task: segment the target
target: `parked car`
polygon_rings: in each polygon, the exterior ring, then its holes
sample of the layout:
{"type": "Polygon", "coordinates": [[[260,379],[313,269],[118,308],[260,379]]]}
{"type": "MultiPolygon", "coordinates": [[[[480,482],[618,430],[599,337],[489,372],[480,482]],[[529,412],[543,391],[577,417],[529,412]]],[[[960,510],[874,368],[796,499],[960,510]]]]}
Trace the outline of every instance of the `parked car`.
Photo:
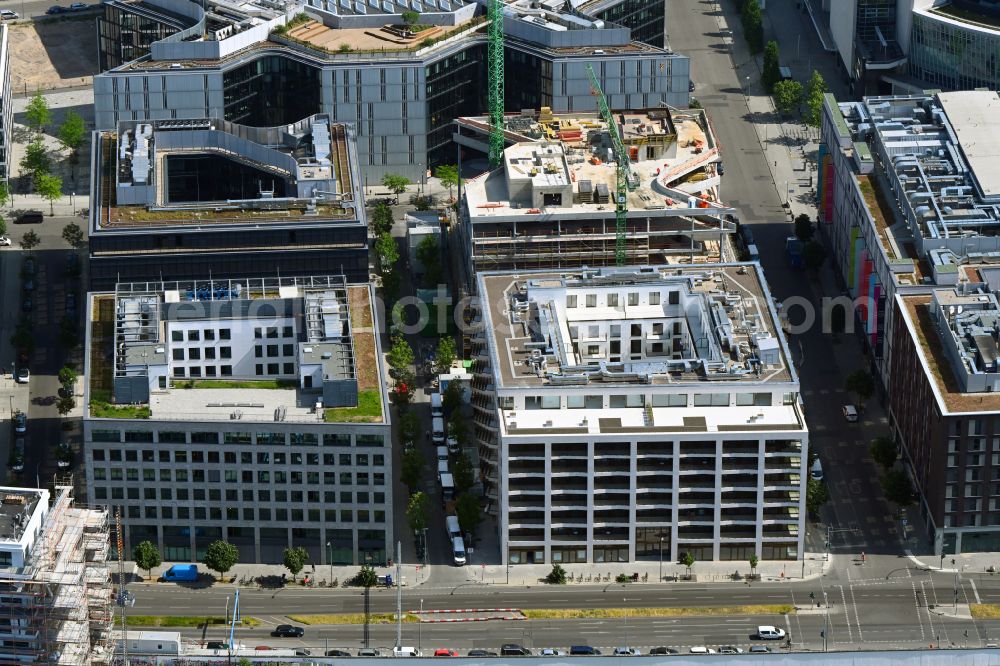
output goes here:
{"type": "Polygon", "coordinates": [[[26,432],[27,418],[25,413],[18,411],[14,413],[13,423],[14,431],[18,434],[23,434],[26,432]]]}
{"type": "MultiPolygon", "coordinates": [[[[11,240],[8,236],[2,235],[4,236],[0,236],[0,246],[5,246],[9,247],[13,244],[11,240]]],[[[0,10],[0,17],[2,19],[4,10],[0,10]]]]}
{"type": "Polygon", "coordinates": [[[46,15],[54,15],[66,13],[70,10],[60,6],[50,6],[46,11],[46,15]]]}
{"type": "Polygon", "coordinates": [[[565,651],[552,648],[544,648],[539,651],[540,656],[546,657],[559,656],[564,656],[566,655],[565,651]]]}
{"type": "Polygon", "coordinates": [[[325,656],[336,657],[350,657],[352,656],[348,651],[337,649],[326,650],[325,656]]]}
{"type": "Polygon", "coordinates": [[[741,654],[745,651],[743,649],[736,646],[726,645],[728,646],[720,646],[718,650],[718,654],[741,654]]]}
{"type": "Polygon", "coordinates": [[[613,653],[616,656],[639,656],[641,653],[637,648],[627,647],[615,647],[613,653]]]}
{"type": "Polygon", "coordinates": [[[679,654],[679,650],[674,648],[666,647],[655,647],[649,650],[649,655],[674,655],[679,654]]]}
{"type": "Polygon", "coordinates": [[[307,649],[303,648],[297,648],[295,651],[295,656],[311,656],[311,652],[307,649]]]}
{"type": "Polygon", "coordinates": [[[79,255],[75,252],[72,251],[67,253],[66,258],[66,264],[65,271],[68,276],[73,277],[79,275],[80,269],[80,264],[79,255]]]}
{"type": "Polygon", "coordinates": [[[33,301],[30,295],[27,295],[22,302],[22,311],[26,313],[30,312],[33,308],[33,301]]]}
{"type": "Polygon", "coordinates": [[[28,383],[30,379],[30,371],[26,365],[21,365],[17,370],[15,376],[15,381],[18,383],[28,383]]]}
{"type": "Polygon", "coordinates": [[[602,654],[598,649],[590,646],[580,645],[572,646],[571,645],[569,653],[572,656],[594,656],[602,654]]]}
{"type": "Polygon", "coordinates": [[[414,657],[418,657],[422,656],[422,653],[414,647],[404,647],[393,648],[392,656],[397,658],[414,657]]]}
{"type": "MultiPolygon", "coordinates": [[[[30,210],[18,214],[14,221],[15,224],[41,224],[44,220],[44,215],[42,211],[30,210]]],[[[57,14],[66,13],[68,10],[58,6],[54,6],[49,8],[46,13],[49,14],[57,14]]]]}
{"type": "Polygon", "coordinates": [[[689,80],[689,92],[694,92],[695,90],[695,84],[693,81],[689,80]]]}
{"type": "Polygon", "coordinates": [[[749,648],[749,653],[768,653],[772,651],[770,647],[765,645],[754,645],[749,648]]]}
{"type": "Polygon", "coordinates": [[[210,641],[206,644],[207,649],[214,649],[218,650],[223,649],[228,649],[227,643],[220,641],[210,641]]]}
{"type": "Polygon", "coordinates": [[[467,656],[472,657],[494,657],[498,656],[497,653],[482,649],[475,649],[468,651],[467,656]]]}
{"type": "Polygon", "coordinates": [[[304,636],[304,628],[297,626],[284,624],[282,625],[277,625],[271,633],[272,636],[279,637],[283,637],[300,638],[304,636]]]}
{"type": "Polygon", "coordinates": [[[717,654],[716,650],[702,646],[694,646],[689,649],[690,654],[717,654]]]}
{"type": "Polygon", "coordinates": [[[757,627],[757,638],[764,640],[779,640],[785,638],[786,634],[785,630],[773,626],[763,625],[757,627]]]}
{"type": "Polygon", "coordinates": [[[22,276],[27,277],[25,278],[32,277],[36,274],[36,268],[37,268],[35,260],[33,257],[26,257],[22,264],[22,276]]]}
{"type": "Polygon", "coordinates": [[[8,466],[12,473],[21,473],[24,468],[24,458],[25,442],[24,437],[17,437],[11,450],[9,456],[8,466]]]}
{"type": "Polygon", "coordinates": [[[455,657],[459,656],[458,652],[454,650],[441,648],[442,649],[436,649],[433,654],[434,657],[455,657]]]}
{"type": "Polygon", "coordinates": [[[30,276],[24,280],[23,285],[23,290],[27,292],[32,292],[35,288],[34,280],[30,276]]]}
{"type": "Polygon", "coordinates": [[[381,656],[380,650],[373,648],[366,648],[358,651],[358,657],[367,657],[372,658],[381,656]]]}
{"type": "Polygon", "coordinates": [[[2,9],[4,10],[0,10],[0,20],[15,20],[20,18],[18,13],[14,11],[6,9],[2,9]]]}
{"type": "Polygon", "coordinates": [[[82,11],[87,9],[91,6],[86,3],[81,3],[77,2],[69,5],[69,11],[82,11]]]}
{"type": "Polygon", "coordinates": [[[518,644],[502,644],[500,652],[501,656],[529,656],[532,654],[531,650],[518,644]]]}
{"type": "Polygon", "coordinates": [[[858,412],[856,406],[851,404],[843,405],[842,412],[844,417],[847,422],[853,423],[858,421],[858,412]]]}

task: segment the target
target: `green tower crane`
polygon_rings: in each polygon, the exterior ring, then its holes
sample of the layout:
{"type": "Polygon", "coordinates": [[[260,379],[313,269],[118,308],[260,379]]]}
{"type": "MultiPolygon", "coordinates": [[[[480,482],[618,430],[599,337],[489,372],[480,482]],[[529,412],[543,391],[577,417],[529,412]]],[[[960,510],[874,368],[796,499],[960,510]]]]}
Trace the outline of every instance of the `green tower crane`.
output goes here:
{"type": "Polygon", "coordinates": [[[489,22],[487,63],[488,67],[488,102],[490,127],[489,146],[489,160],[491,167],[496,168],[502,163],[504,147],[504,61],[503,0],[488,0],[487,13],[489,22]]]}
{"type": "Polygon", "coordinates": [[[588,64],[587,68],[593,93],[597,98],[600,113],[607,125],[616,164],[616,186],[615,195],[616,217],[616,265],[621,266],[627,262],[626,247],[627,194],[630,185],[629,178],[629,158],[616,123],[592,66],[588,64]]]}

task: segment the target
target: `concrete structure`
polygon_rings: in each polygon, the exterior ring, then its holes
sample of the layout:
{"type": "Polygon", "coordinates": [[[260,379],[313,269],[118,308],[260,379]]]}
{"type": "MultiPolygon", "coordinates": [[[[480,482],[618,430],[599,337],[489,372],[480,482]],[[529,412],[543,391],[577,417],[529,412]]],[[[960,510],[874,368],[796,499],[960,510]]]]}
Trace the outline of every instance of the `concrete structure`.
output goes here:
{"type": "Polygon", "coordinates": [[[51,663],[83,666],[108,662],[111,637],[112,609],[112,589],[107,562],[109,549],[107,509],[74,508],[69,487],[56,487],[57,496],[51,506],[49,490],[3,487],[0,491],[0,598],[0,663],[11,664],[51,663]]]}
{"type": "MultiPolygon", "coordinates": [[[[472,286],[479,271],[613,265],[615,261],[616,223],[614,200],[616,172],[606,124],[597,114],[554,114],[543,108],[539,114],[525,113],[507,118],[508,142],[503,167],[464,182],[462,189],[459,236],[465,258],[467,286],[472,286]]],[[[624,143],[631,156],[627,251],[630,264],[689,262],[694,263],[733,259],[725,239],[734,232],[737,210],[718,203],[720,153],[704,111],[655,109],[616,114],[624,143]]],[[[472,150],[486,151],[487,119],[479,117],[457,120],[455,142],[472,150]]]]}
{"type": "Polygon", "coordinates": [[[13,106],[10,85],[10,71],[8,33],[8,26],[4,23],[0,28],[0,176],[4,183],[8,183],[11,173],[12,148],[13,140],[12,134],[13,112],[13,106]]]}
{"type": "MultiPolygon", "coordinates": [[[[307,6],[260,1],[231,8],[229,3],[208,3],[208,9],[190,8],[186,15],[199,17],[195,26],[150,44],[148,55],[94,77],[96,127],[110,130],[123,120],[191,118],[217,118],[258,127],[277,127],[320,113],[357,126],[361,171],[374,184],[386,173],[399,173],[416,180],[430,167],[455,162],[451,123],[457,117],[481,113],[485,106],[485,22],[480,5],[459,0],[428,2],[328,1],[307,6]],[[422,31],[413,32],[401,24],[398,12],[415,7],[421,12],[422,31]],[[246,18],[214,30],[213,16],[234,12],[246,18]]],[[[557,0],[548,0],[537,8],[519,0],[505,8],[506,70],[522,72],[506,82],[506,102],[509,109],[550,107],[568,111],[596,110],[585,65],[594,64],[613,108],[650,108],[664,103],[678,108],[688,105],[688,58],[632,39],[629,28],[585,15],[557,0]]],[[[177,13],[186,0],[147,0],[142,4],[177,13]]],[[[643,11],[631,11],[626,14],[646,23],[643,11]]]]}
{"type": "Polygon", "coordinates": [[[167,562],[199,561],[209,543],[222,538],[239,547],[242,562],[280,563],[285,547],[304,546],[315,564],[385,562],[392,541],[391,430],[370,285],[347,285],[342,277],[284,277],[236,280],[215,279],[196,282],[120,284],[114,293],[92,293],[88,309],[87,406],[84,419],[84,441],[88,487],[95,501],[121,507],[127,526],[126,549],[145,539],[158,543],[167,562]]]}
{"type": "Polygon", "coordinates": [[[1000,550],[1000,422],[1000,370],[997,365],[1000,312],[996,291],[1000,288],[1000,268],[961,267],[958,287],[937,288],[928,295],[896,295],[897,323],[893,333],[895,353],[889,384],[890,423],[917,489],[922,516],[938,556],[1000,550]]]}
{"type": "Polygon", "coordinates": [[[828,241],[832,259],[853,302],[854,328],[870,351],[873,367],[887,386],[892,355],[893,301],[896,294],[926,293],[932,285],[955,285],[960,265],[997,261],[1000,256],[1000,186],[994,172],[1000,132],[1000,97],[995,92],[971,91],[907,97],[870,97],[861,102],[838,103],[828,95],[823,120],[819,188],[821,231],[828,241]]]}
{"type": "Polygon", "coordinates": [[[233,276],[343,274],[351,281],[367,281],[369,272],[367,227],[353,129],[319,114],[279,128],[254,128],[219,120],[121,121],[115,131],[95,131],[93,143],[89,245],[91,286],[107,290],[120,281],[197,279],[212,274],[233,276]]]}
{"type": "Polygon", "coordinates": [[[483,305],[474,350],[473,409],[485,493],[498,520],[502,551],[510,564],[676,560],[688,551],[698,560],[745,560],[753,552],[763,559],[802,558],[808,437],[795,372],[758,264],[717,264],[695,267],[612,268],[554,272],[481,272],[477,288],[483,305]]]}

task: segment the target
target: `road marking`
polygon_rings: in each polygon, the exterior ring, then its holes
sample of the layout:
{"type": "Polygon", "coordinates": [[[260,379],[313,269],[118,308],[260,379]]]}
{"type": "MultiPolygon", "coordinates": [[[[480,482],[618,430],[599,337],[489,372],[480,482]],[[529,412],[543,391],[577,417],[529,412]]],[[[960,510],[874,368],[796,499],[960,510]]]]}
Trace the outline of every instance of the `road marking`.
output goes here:
{"type": "Polygon", "coordinates": [[[859,642],[863,642],[863,638],[861,626],[860,617],[857,608],[853,585],[850,589],[852,600],[852,606],[854,611],[855,617],[857,624],[859,636],[859,642]]]}
{"type": "Polygon", "coordinates": [[[846,624],[849,636],[849,642],[854,643],[853,635],[853,631],[851,625],[849,610],[846,597],[843,586],[838,584],[837,587],[840,588],[841,594],[844,605],[846,624]]]}
{"type": "Polygon", "coordinates": [[[975,580],[970,578],[969,581],[975,596],[976,601],[977,605],[982,603],[975,583],[975,580]]]}
{"type": "Polygon", "coordinates": [[[920,595],[918,593],[915,584],[911,579],[911,586],[913,590],[914,599],[916,608],[916,612],[920,628],[921,636],[922,640],[926,638],[926,636],[923,621],[921,616],[921,612],[919,600],[920,595]]]}

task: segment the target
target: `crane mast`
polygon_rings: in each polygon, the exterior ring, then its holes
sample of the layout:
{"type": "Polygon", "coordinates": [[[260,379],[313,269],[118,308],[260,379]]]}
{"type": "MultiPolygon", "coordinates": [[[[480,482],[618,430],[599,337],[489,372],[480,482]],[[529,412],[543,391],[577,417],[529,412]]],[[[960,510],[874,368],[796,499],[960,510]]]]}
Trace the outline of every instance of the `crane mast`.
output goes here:
{"type": "Polygon", "coordinates": [[[489,161],[492,168],[498,168],[503,161],[504,139],[504,60],[503,0],[488,0],[487,13],[489,22],[487,63],[488,69],[488,104],[490,129],[489,142],[489,161]]]}
{"type": "Polygon", "coordinates": [[[627,199],[627,192],[629,188],[629,158],[614,118],[593,68],[589,63],[587,69],[589,76],[593,95],[597,98],[600,113],[607,125],[612,145],[612,150],[615,158],[616,166],[615,210],[616,224],[616,242],[615,253],[616,265],[621,266],[626,264],[627,260],[626,243],[627,199]]]}

